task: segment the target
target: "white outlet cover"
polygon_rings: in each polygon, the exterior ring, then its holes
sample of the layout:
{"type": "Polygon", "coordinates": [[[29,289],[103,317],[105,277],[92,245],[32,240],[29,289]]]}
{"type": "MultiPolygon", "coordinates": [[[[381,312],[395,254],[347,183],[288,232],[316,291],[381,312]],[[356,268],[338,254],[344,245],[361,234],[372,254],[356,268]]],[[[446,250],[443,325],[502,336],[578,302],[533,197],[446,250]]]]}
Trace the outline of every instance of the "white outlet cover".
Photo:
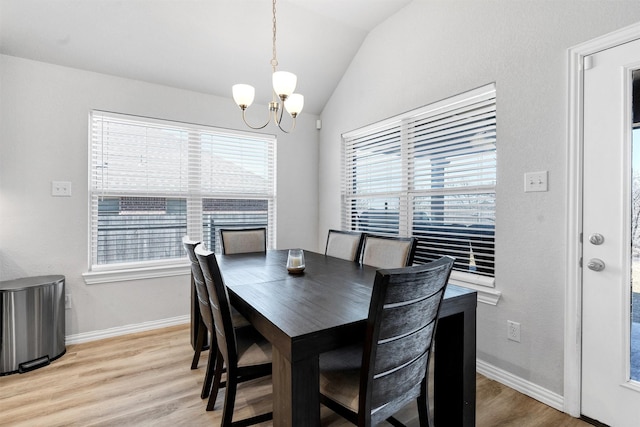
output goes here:
{"type": "Polygon", "coordinates": [[[512,321],[508,320],[510,321],[507,321],[508,328],[507,333],[507,338],[512,341],[519,342],[520,342],[520,323],[512,321]]]}
{"type": "Polygon", "coordinates": [[[71,197],[71,182],[65,181],[51,181],[51,195],[57,197],[71,197]]]}

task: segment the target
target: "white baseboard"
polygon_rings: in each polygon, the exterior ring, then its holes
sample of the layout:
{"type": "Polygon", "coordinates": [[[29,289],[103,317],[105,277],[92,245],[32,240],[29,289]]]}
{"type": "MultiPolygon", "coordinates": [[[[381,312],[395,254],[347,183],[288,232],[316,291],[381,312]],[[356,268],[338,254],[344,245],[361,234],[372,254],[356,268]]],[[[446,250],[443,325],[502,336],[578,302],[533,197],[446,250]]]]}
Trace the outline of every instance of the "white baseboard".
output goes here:
{"type": "Polygon", "coordinates": [[[483,361],[478,359],[476,363],[477,372],[486,377],[501,383],[515,390],[539,401],[564,413],[564,397],[548,390],[536,384],[530,382],[483,361]]]}
{"type": "Polygon", "coordinates": [[[98,340],[123,335],[151,330],[183,324],[190,322],[190,315],[185,315],[172,318],[150,321],[137,324],[128,325],[101,330],[82,333],[69,335],[65,336],[65,344],[76,344],[98,340]]]}

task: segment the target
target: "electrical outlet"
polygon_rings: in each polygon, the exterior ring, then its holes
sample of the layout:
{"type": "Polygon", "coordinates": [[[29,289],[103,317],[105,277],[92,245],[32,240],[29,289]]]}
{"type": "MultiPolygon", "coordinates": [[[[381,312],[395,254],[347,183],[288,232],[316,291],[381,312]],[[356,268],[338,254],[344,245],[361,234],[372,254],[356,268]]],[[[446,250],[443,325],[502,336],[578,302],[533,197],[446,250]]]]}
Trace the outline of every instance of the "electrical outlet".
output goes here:
{"type": "Polygon", "coordinates": [[[71,294],[65,294],[65,309],[71,309],[72,305],[71,294]]]}
{"type": "Polygon", "coordinates": [[[51,195],[58,197],[71,197],[71,182],[61,181],[52,181],[51,186],[51,195]]]}
{"type": "Polygon", "coordinates": [[[508,326],[507,333],[507,337],[508,339],[516,342],[520,342],[520,323],[508,320],[507,322],[508,326]]]}

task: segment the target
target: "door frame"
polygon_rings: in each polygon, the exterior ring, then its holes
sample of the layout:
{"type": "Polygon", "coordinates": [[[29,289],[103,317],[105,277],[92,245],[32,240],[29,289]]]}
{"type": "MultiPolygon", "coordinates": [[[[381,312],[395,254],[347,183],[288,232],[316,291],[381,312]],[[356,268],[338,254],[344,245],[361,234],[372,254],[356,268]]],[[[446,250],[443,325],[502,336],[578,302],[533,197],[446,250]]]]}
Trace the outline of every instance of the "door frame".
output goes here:
{"type": "Polygon", "coordinates": [[[593,54],[640,38],[640,22],[573,47],[569,49],[568,66],[567,182],[567,245],[566,258],[568,262],[565,285],[564,353],[564,412],[576,417],[581,416],[582,304],[582,269],[580,262],[582,251],[582,233],[583,153],[583,108],[584,104],[583,89],[583,73],[590,65],[584,58],[593,54]]]}

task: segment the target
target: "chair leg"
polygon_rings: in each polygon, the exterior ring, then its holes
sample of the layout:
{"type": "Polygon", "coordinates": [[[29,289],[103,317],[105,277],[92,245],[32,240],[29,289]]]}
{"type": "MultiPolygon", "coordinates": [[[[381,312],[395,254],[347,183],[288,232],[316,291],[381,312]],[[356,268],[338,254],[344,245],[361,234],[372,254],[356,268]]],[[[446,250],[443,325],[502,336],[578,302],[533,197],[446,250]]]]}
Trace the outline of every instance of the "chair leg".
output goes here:
{"type": "Polygon", "coordinates": [[[227,368],[227,378],[226,385],[225,398],[221,425],[224,427],[231,427],[232,423],[237,387],[237,373],[232,369],[227,368]]]}
{"type": "MultiPolygon", "coordinates": [[[[224,362],[222,355],[218,350],[216,358],[214,378],[209,397],[208,403],[206,409],[207,411],[211,411],[214,409],[215,403],[220,386],[221,378],[223,370],[224,362]]],[[[228,385],[228,379],[227,382],[228,385]]]]}
{"type": "Polygon", "coordinates": [[[212,387],[212,383],[215,373],[217,349],[212,347],[210,347],[205,377],[201,394],[202,399],[209,397],[212,387]]]}
{"type": "Polygon", "coordinates": [[[417,399],[417,403],[419,418],[419,423],[420,427],[429,427],[433,425],[430,419],[428,404],[428,399],[429,399],[427,379],[428,377],[428,366],[427,369],[427,373],[425,377],[421,383],[421,392],[417,399]]]}
{"type": "Polygon", "coordinates": [[[198,334],[196,340],[194,355],[192,361],[191,368],[192,370],[197,369],[198,364],[201,352],[202,352],[206,338],[207,334],[207,329],[205,324],[200,319],[200,324],[198,330],[198,334]]]}

